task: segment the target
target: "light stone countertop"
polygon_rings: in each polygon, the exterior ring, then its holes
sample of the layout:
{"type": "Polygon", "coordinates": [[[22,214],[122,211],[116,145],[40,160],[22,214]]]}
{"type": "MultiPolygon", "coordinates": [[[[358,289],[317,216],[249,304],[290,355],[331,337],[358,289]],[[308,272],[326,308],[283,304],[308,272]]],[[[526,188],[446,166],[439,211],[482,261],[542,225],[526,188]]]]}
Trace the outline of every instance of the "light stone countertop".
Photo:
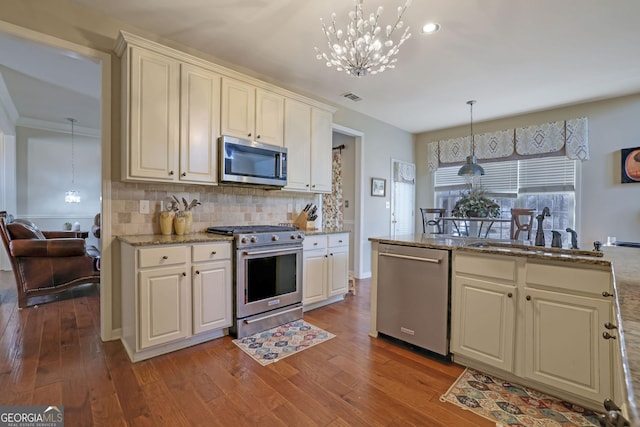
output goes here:
{"type": "Polygon", "coordinates": [[[210,243],[230,241],[233,241],[233,236],[227,236],[218,234],[201,232],[197,232],[179,236],[174,234],[170,235],[151,234],[147,235],[124,235],[116,236],[119,240],[132,246],[144,246],[161,245],[180,244],[203,243],[210,243]]]}
{"type": "Polygon", "coordinates": [[[551,253],[551,248],[546,248],[540,254],[533,251],[512,251],[489,248],[468,247],[470,243],[485,242],[510,243],[506,240],[481,239],[455,236],[420,234],[411,235],[403,235],[368,238],[373,242],[437,249],[446,249],[488,254],[520,256],[542,260],[551,260],[572,263],[599,265],[611,268],[614,280],[615,302],[617,306],[619,333],[618,345],[621,346],[626,387],[630,406],[631,425],[640,427],[640,420],[636,399],[640,394],[640,249],[625,247],[603,247],[604,257],[599,257],[551,253]]]}
{"type": "Polygon", "coordinates": [[[324,228],[326,229],[310,230],[303,230],[306,236],[322,235],[333,234],[350,233],[350,231],[339,228],[324,228]]]}

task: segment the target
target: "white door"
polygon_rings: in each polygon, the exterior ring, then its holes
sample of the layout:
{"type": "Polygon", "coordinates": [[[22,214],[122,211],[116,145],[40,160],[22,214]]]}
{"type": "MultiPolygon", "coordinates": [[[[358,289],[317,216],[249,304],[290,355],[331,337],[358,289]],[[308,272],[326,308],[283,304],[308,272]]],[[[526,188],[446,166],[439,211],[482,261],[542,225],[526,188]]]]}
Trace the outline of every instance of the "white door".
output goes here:
{"type": "Polygon", "coordinates": [[[413,234],[415,229],[415,221],[414,217],[415,207],[415,164],[392,159],[391,188],[391,235],[413,234]]]}

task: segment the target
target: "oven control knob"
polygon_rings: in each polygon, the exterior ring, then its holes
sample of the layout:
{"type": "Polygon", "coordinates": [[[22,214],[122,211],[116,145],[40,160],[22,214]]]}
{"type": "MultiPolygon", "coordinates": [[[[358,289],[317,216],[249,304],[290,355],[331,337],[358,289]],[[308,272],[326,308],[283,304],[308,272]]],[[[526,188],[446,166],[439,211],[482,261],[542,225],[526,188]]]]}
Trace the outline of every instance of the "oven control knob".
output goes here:
{"type": "Polygon", "coordinates": [[[279,240],[279,236],[277,235],[272,235],[272,241],[277,241],[279,240]]]}
{"type": "Polygon", "coordinates": [[[247,243],[247,239],[246,237],[242,237],[240,240],[240,242],[244,244],[245,243],[247,243]]]}
{"type": "Polygon", "coordinates": [[[290,237],[291,239],[295,240],[296,238],[295,234],[291,234],[290,237]]]}
{"type": "Polygon", "coordinates": [[[303,235],[302,234],[298,234],[297,237],[299,239],[303,239],[303,235]]]}
{"type": "Polygon", "coordinates": [[[256,243],[257,241],[257,237],[255,236],[251,236],[250,240],[252,244],[253,243],[256,243]]]}

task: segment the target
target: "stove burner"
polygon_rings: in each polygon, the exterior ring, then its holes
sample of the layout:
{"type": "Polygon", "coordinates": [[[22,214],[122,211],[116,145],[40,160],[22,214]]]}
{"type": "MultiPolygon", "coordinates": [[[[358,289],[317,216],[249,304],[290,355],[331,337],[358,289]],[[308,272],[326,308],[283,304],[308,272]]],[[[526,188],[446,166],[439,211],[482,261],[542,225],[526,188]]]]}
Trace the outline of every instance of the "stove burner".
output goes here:
{"type": "Polygon", "coordinates": [[[227,235],[242,234],[263,233],[287,231],[296,231],[296,228],[292,226],[261,225],[260,225],[249,225],[245,226],[218,226],[208,227],[207,231],[210,233],[222,234],[227,235]]]}

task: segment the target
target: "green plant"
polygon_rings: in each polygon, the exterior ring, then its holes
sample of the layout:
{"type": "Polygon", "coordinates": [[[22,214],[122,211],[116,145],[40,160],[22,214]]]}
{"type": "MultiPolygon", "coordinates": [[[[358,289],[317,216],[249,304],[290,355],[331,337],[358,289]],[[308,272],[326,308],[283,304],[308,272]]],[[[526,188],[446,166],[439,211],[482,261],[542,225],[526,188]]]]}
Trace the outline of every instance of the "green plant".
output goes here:
{"type": "Polygon", "coordinates": [[[495,201],[486,196],[486,192],[479,187],[476,188],[472,188],[462,193],[462,198],[457,201],[452,211],[452,215],[456,217],[500,217],[500,207],[495,201]]]}
{"type": "Polygon", "coordinates": [[[195,207],[202,204],[196,199],[194,199],[190,202],[186,202],[188,201],[183,197],[182,202],[174,195],[165,202],[165,210],[170,211],[176,212],[176,216],[184,216],[184,212],[188,212],[195,207]]]}

